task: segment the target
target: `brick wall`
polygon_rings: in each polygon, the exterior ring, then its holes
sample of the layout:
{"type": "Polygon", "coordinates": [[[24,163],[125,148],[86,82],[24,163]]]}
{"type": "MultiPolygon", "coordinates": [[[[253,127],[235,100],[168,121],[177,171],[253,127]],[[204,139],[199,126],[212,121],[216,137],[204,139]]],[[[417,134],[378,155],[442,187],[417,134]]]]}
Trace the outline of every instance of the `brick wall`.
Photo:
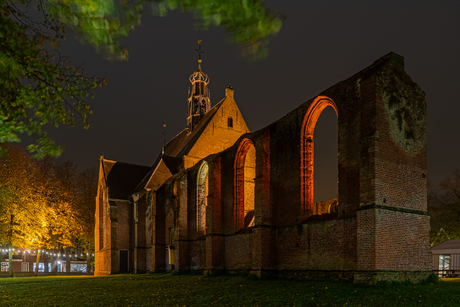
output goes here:
{"type": "Polygon", "coordinates": [[[252,266],[252,234],[237,234],[225,237],[225,264],[229,270],[244,270],[249,271],[252,266]]]}
{"type": "Polygon", "coordinates": [[[132,231],[131,230],[130,211],[132,206],[129,202],[125,202],[117,201],[116,204],[116,214],[118,226],[117,229],[117,239],[116,246],[113,248],[128,250],[132,248],[131,243],[131,239],[130,235],[132,231]]]}
{"type": "Polygon", "coordinates": [[[232,146],[239,137],[243,134],[249,132],[249,130],[243,117],[234,99],[234,90],[226,87],[226,96],[223,102],[221,103],[212,119],[189,152],[184,158],[184,168],[189,168],[208,155],[218,153],[232,146]],[[228,118],[233,118],[233,127],[228,126],[228,118]]]}
{"type": "Polygon", "coordinates": [[[206,241],[203,237],[203,239],[197,240],[190,243],[190,268],[193,270],[202,270],[205,268],[206,264],[206,241]]]}
{"type": "Polygon", "coordinates": [[[358,270],[401,270],[422,271],[431,269],[430,245],[428,244],[429,224],[429,215],[405,211],[391,210],[384,207],[382,208],[377,207],[370,209],[366,209],[358,212],[358,241],[362,242],[358,247],[358,270]]]}
{"type": "Polygon", "coordinates": [[[166,240],[165,236],[166,232],[165,222],[165,192],[166,188],[167,187],[163,186],[154,193],[153,192],[151,206],[152,218],[151,216],[152,224],[152,271],[162,271],[166,268],[165,263],[165,256],[166,240]]]}
{"type": "Polygon", "coordinates": [[[145,194],[137,200],[134,204],[134,232],[135,236],[134,245],[134,272],[144,272],[147,270],[146,257],[146,250],[147,246],[146,237],[146,215],[147,211],[146,198],[145,194]]]}
{"type": "Polygon", "coordinates": [[[280,228],[276,231],[276,248],[278,269],[285,270],[355,270],[357,265],[356,250],[356,220],[354,217],[345,219],[337,219],[329,221],[294,225],[280,228]]]}

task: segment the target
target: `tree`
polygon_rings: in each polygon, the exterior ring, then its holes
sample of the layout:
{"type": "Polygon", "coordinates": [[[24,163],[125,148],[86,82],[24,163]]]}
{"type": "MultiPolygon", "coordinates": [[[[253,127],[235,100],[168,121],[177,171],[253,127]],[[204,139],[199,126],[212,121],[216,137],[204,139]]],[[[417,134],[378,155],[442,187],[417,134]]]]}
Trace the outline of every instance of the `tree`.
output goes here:
{"type": "Polygon", "coordinates": [[[165,16],[168,10],[179,9],[184,12],[191,12],[205,29],[213,25],[223,26],[229,33],[232,40],[242,45],[245,54],[255,57],[260,57],[266,55],[269,36],[276,33],[282,28],[280,15],[268,10],[261,0],[150,0],[125,0],[118,2],[111,0],[0,0],[0,143],[20,141],[20,134],[33,135],[38,139],[27,148],[38,157],[49,155],[58,156],[62,150],[48,136],[42,127],[47,124],[58,126],[62,124],[67,125],[83,124],[85,128],[89,127],[88,115],[92,112],[86,99],[94,96],[95,88],[106,83],[106,79],[86,76],[82,68],[71,65],[70,60],[59,53],[59,45],[65,38],[65,31],[67,26],[80,35],[81,40],[91,44],[106,57],[116,59],[128,59],[128,52],[120,46],[119,40],[127,35],[141,22],[142,12],[150,1],[154,14],[165,16]]]}
{"type": "Polygon", "coordinates": [[[78,219],[82,226],[82,231],[79,238],[79,244],[87,250],[94,250],[95,205],[95,201],[97,193],[98,175],[99,177],[98,169],[93,167],[78,174],[76,181],[78,199],[77,206],[74,210],[77,212],[78,219]]]}
{"type": "Polygon", "coordinates": [[[55,198],[53,201],[56,204],[60,204],[62,213],[67,215],[67,219],[73,225],[60,225],[61,229],[58,233],[60,234],[59,243],[65,246],[74,246],[79,245],[83,247],[87,250],[94,250],[94,228],[95,200],[97,192],[98,171],[95,167],[79,172],[76,164],[69,160],[62,163],[57,163],[53,159],[54,164],[52,168],[53,170],[51,181],[56,189],[55,198]],[[63,208],[64,203],[67,207],[63,208]]]}
{"type": "MultiPolygon", "coordinates": [[[[60,163],[55,159],[47,157],[40,160],[30,157],[22,147],[4,144],[3,148],[7,153],[0,158],[0,243],[7,243],[10,251],[13,246],[40,250],[45,248],[68,247],[82,245],[88,250],[94,245],[93,240],[95,201],[97,182],[97,173],[93,168],[78,174],[76,165],[70,161],[60,163]]],[[[36,273],[38,273],[38,264],[40,260],[40,251],[37,255],[36,273]]]]}
{"type": "MultiPolygon", "coordinates": [[[[105,83],[105,79],[84,76],[82,67],[72,66],[69,60],[61,55],[58,50],[60,40],[64,38],[63,33],[65,27],[43,11],[42,20],[31,17],[30,10],[32,6],[31,2],[20,0],[14,2],[10,1],[0,0],[0,130],[0,143],[20,141],[20,134],[32,135],[37,138],[34,144],[29,145],[28,149],[39,157],[43,157],[47,154],[59,155],[61,150],[47,135],[43,129],[44,125],[49,124],[57,127],[61,124],[70,125],[81,122],[87,129],[89,125],[87,117],[91,112],[90,106],[85,100],[88,96],[93,95],[96,87],[105,83]]],[[[37,1],[38,9],[42,11],[42,1],[37,1]]]]}
{"type": "Polygon", "coordinates": [[[16,147],[4,146],[4,149],[9,153],[1,158],[0,173],[0,242],[8,244],[10,264],[10,273],[12,276],[12,252],[11,250],[13,246],[29,247],[36,247],[41,246],[50,239],[50,234],[48,230],[49,225],[48,220],[53,214],[46,205],[46,201],[43,195],[41,176],[37,163],[29,157],[23,149],[16,147]]]}
{"type": "Polygon", "coordinates": [[[98,51],[109,57],[120,59],[127,59],[128,55],[127,51],[119,45],[119,39],[126,36],[141,22],[142,14],[146,6],[150,4],[154,15],[161,16],[166,16],[168,11],[177,10],[184,12],[192,12],[194,17],[202,28],[207,29],[212,26],[221,26],[229,33],[230,39],[242,46],[244,54],[259,57],[266,55],[268,44],[268,38],[280,31],[282,24],[281,15],[268,9],[261,0],[148,0],[127,0],[119,2],[111,0],[98,0],[94,1],[84,0],[75,1],[63,0],[49,0],[47,7],[51,15],[56,17],[59,22],[70,26],[75,32],[79,34],[81,39],[97,47],[98,51]]]}
{"type": "Polygon", "coordinates": [[[446,177],[440,184],[440,190],[436,191],[430,190],[428,197],[428,211],[431,216],[431,222],[430,241],[432,246],[439,244],[450,239],[460,239],[460,169],[455,169],[451,176],[446,177]]]}
{"type": "Polygon", "coordinates": [[[79,237],[82,231],[82,224],[79,219],[76,208],[79,202],[77,192],[76,182],[77,174],[77,165],[70,161],[60,163],[55,159],[49,158],[41,160],[44,187],[46,191],[46,196],[47,206],[54,213],[49,218],[50,227],[53,237],[53,246],[57,245],[65,247],[73,246],[75,238],[79,237]]]}

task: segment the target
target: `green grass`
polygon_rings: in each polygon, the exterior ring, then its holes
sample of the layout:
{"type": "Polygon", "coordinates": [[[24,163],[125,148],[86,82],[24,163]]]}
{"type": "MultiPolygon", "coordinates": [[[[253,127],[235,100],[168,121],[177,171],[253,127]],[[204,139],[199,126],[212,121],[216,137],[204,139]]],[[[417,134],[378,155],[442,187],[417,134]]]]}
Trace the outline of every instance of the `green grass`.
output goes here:
{"type": "Polygon", "coordinates": [[[106,277],[50,277],[6,278],[0,279],[0,306],[151,306],[309,306],[460,306],[460,279],[453,279],[432,284],[422,284],[416,285],[408,283],[388,284],[383,283],[376,286],[355,285],[350,283],[334,282],[323,282],[279,279],[260,279],[238,276],[216,276],[157,274],[133,275],[126,274],[106,277]]]}

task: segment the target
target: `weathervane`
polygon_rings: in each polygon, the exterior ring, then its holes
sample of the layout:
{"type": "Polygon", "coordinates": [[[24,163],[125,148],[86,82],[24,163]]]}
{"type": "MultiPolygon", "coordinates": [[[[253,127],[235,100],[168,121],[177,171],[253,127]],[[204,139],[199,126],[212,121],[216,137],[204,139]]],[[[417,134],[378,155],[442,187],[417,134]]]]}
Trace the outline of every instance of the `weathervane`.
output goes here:
{"type": "Polygon", "coordinates": [[[164,136],[164,145],[166,145],[167,128],[167,126],[165,123],[163,126],[163,130],[162,132],[164,136]]]}
{"type": "Polygon", "coordinates": [[[201,49],[201,44],[202,40],[198,40],[199,48],[194,50],[197,51],[199,56],[198,63],[199,61],[199,70],[201,70],[201,54],[205,52],[201,49]]]}

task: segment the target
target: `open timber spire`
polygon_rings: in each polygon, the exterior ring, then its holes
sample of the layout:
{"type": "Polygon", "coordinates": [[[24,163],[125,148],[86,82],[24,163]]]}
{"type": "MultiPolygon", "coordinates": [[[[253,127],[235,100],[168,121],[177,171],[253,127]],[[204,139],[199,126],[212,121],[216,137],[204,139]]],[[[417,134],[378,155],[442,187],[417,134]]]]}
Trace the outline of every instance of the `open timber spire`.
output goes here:
{"type": "Polygon", "coordinates": [[[201,48],[201,40],[198,40],[199,48],[195,49],[198,53],[198,70],[193,73],[189,78],[190,83],[191,82],[192,86],[191,90],[189,89],[188,101],[187,122],[187,127],[191,132],[205,114],[211,109],[210,96],[210,92],[208,88],[209,80],[208,75],[201,70],[201,65],[202,61],[201,56],[204,52],[201,48]]]}

